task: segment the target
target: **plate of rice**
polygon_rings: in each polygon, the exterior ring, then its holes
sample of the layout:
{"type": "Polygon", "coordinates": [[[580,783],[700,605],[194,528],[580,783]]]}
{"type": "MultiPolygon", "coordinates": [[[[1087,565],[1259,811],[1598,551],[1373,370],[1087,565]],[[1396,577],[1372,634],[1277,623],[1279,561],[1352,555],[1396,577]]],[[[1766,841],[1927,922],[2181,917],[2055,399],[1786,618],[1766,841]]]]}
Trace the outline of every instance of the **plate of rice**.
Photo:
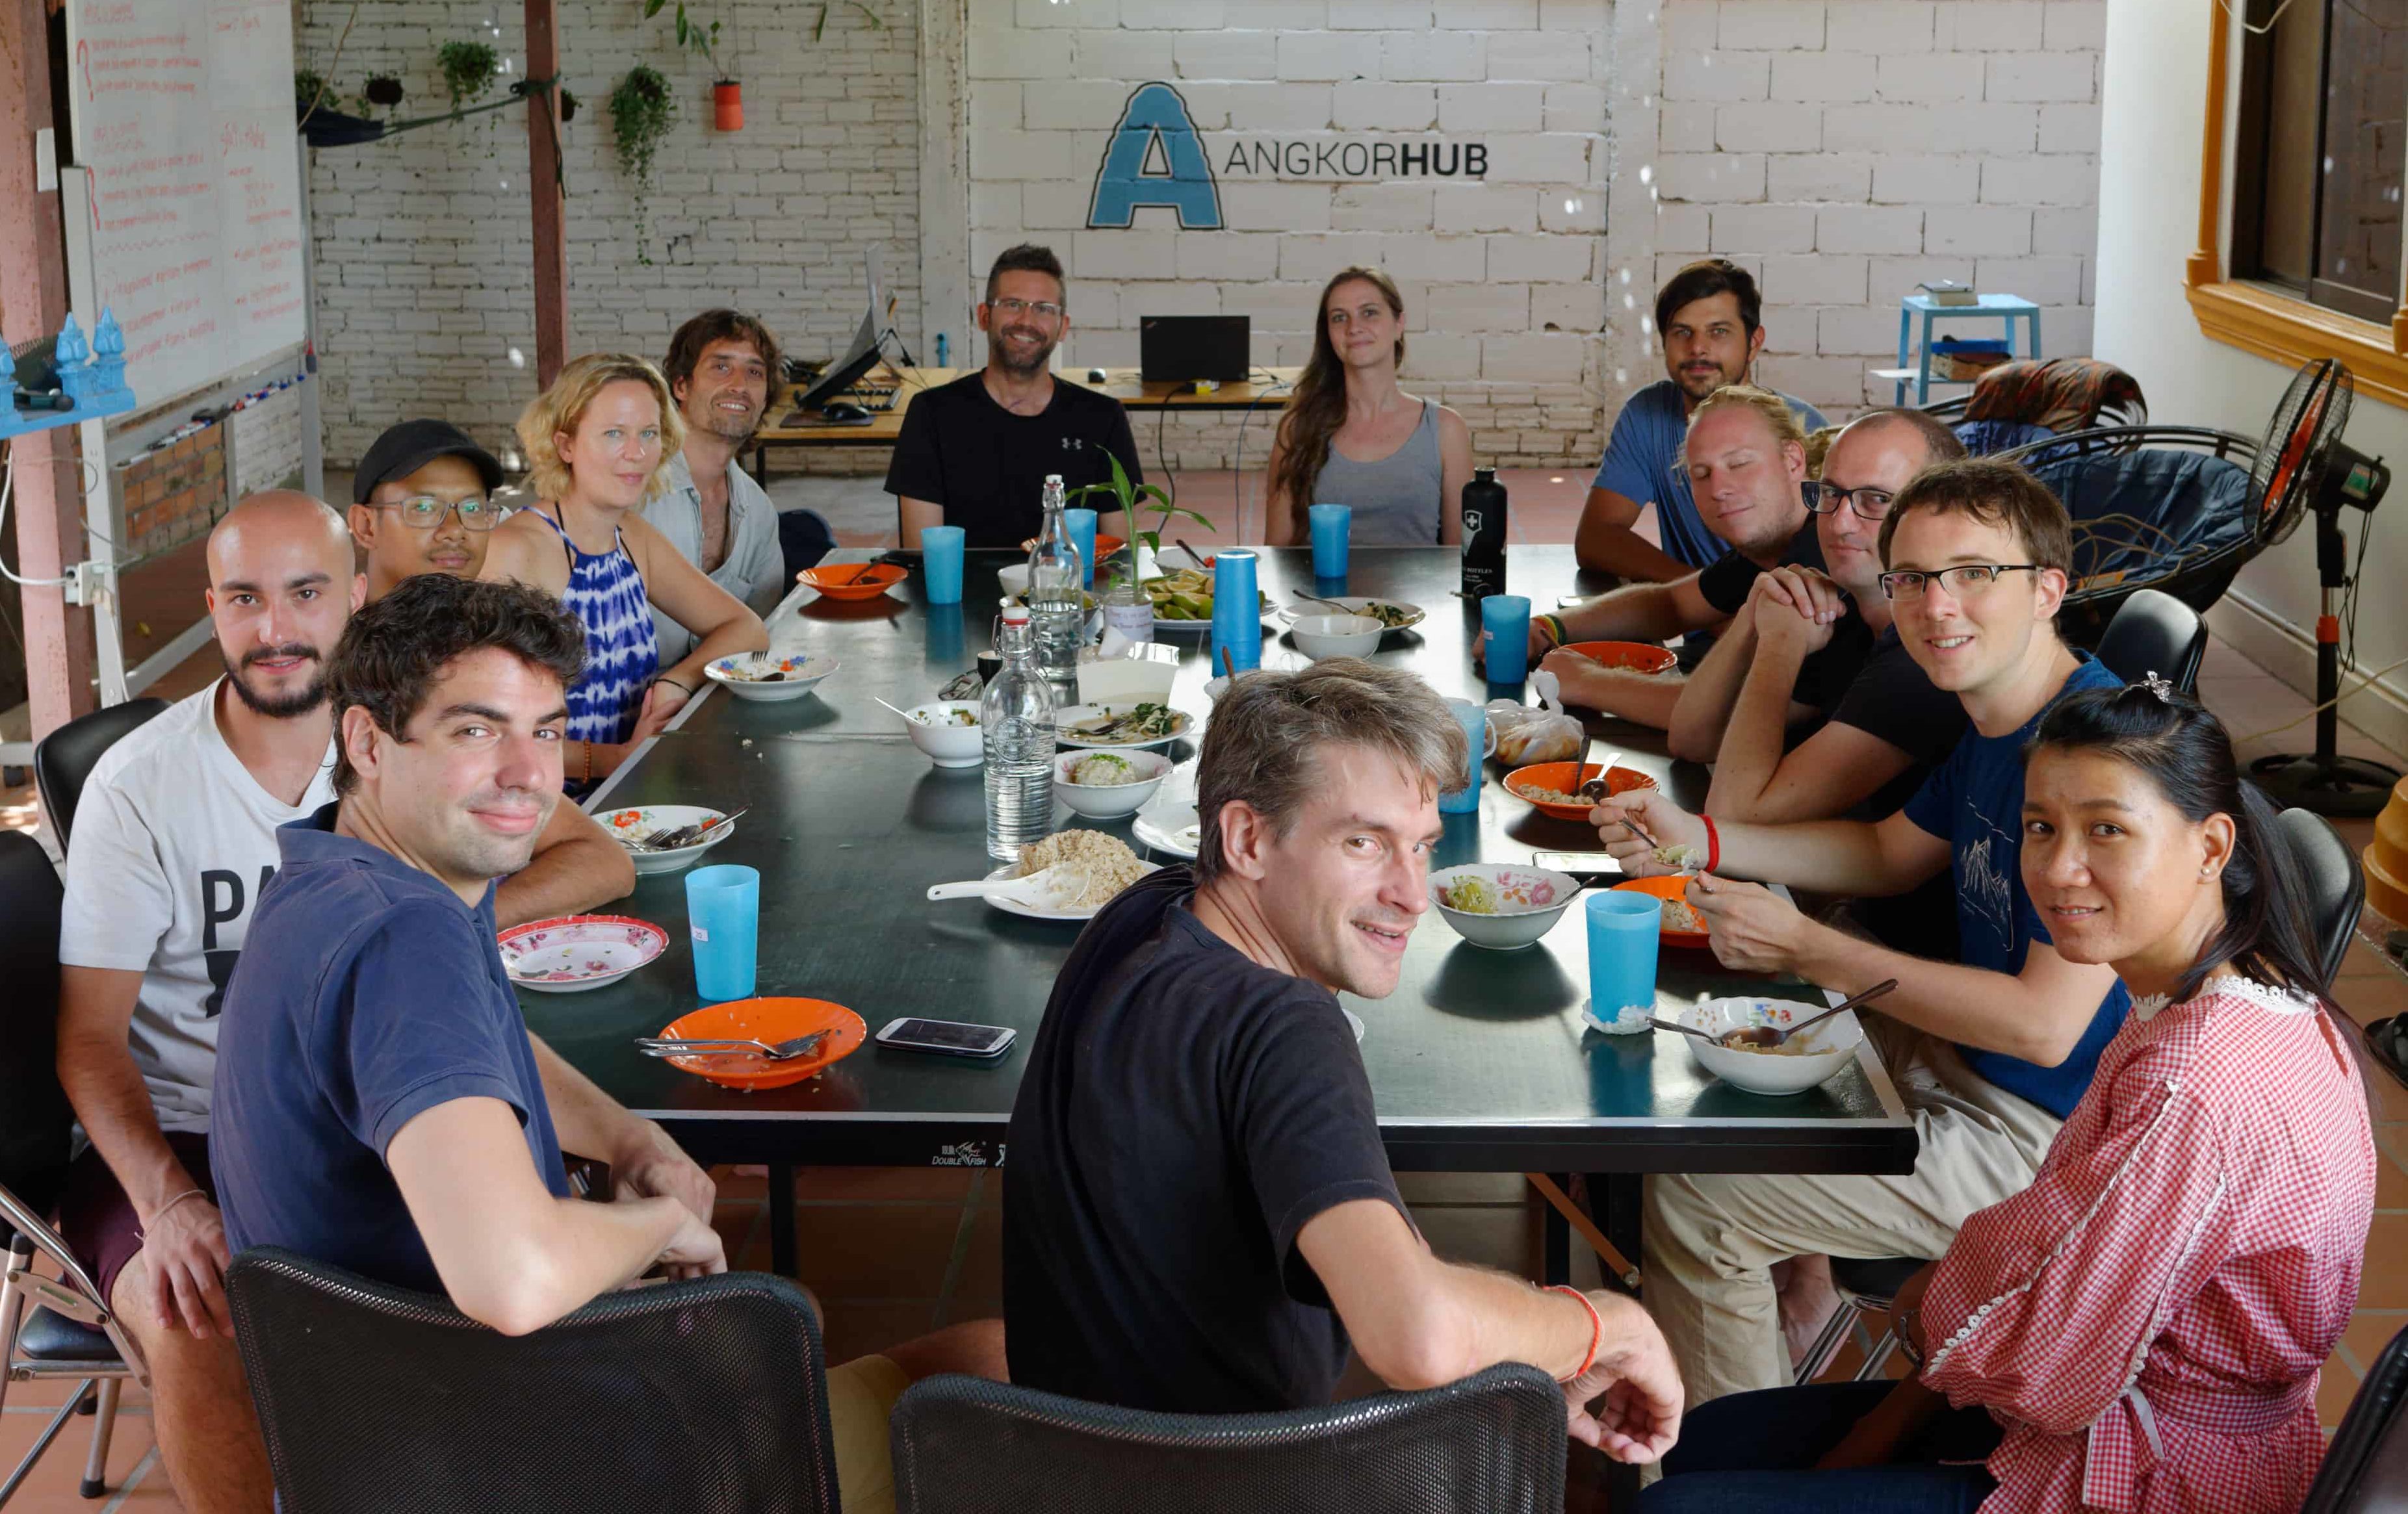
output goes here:
{"type": "Polygon", "coordinates": [[[1025,849],[1019,861],[989,873],[990,880],[1026,876],[1056,864],[1085,869],[1088,878],[1083,891],[1063,908],[1040,908],[997,895],[986,895],[985,902],[996,909],[1035,920],[1085,921],[1133,882],[1157,869],[1157,864],[1143,863],[1120,838],[1093,830],[1069,828],[1025,849]]]}
{"type": "Polygon", "coordinates": [[[1685,899],[1689,875],[1640,878],[1615,885],[1616,890],[1652,894],[1663,902],[1663,916],[1658,938],[1663,945],[1704,950],[1710,943],[1709,930],[1702,916],[1685,899]]]}

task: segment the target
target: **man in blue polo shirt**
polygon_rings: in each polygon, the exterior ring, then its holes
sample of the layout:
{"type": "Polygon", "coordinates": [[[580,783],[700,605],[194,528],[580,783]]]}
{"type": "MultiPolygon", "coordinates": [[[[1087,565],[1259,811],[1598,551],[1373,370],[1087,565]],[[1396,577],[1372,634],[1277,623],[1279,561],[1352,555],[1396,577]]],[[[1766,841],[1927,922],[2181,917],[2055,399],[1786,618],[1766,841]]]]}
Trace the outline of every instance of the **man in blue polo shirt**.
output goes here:
{"type": "Polygon", "coordinates": [[[1634,873],[1667,871],[1623,820],[1634,815],[1660,844],[1695,846],[1706,865],[1687,897],[1708,921],[1717,959],[1738,969],[1787,974],[1849,992],[1898,979],[1864,1021],[1914,1122],[1921,1147],[1907,1176],[1660,1177],[1648,1181],[1644,1228],[1648,1302],[1679,1362],[1691,1402],[1785,1384],[1790,1375],[1770,1269],[1793,1256],[1939,1257],[1967,1217],[2028,1187],[2061,1123],[2081,1097],[2130,1002],[2110,966],[2070,963],[2057,954],[2019,878],[2024,745],[2044,712],[2065,693],[2117,684],[2112,673],[2064,645],[2054,626],[2071,560],[2071,521],[2053,493],[2016,464],[1977,458],[1934,464],[1898,493],[1879,537],[1895,628],[1914,662],[1962,702],[1972,727],[1902,811],[1877,822],[1727,823],[1689,816],[1658,794],[1607,800],[1596,814],[1601,839],[1634,873]],[[1946,868],[1954,871],[1962,963],[1911,956],[1817,922],[1748,878],[1860,896],[1902,893],[1946,868]]]}
{"type": "MultiPolygon", "coordinates": [[[[673,1278],[725,1270],[710,1178],[653,1123],[629,1114],[527,1033],[494,940],[494,879],[523,867],[560,794],[566,695],[584,656],[582,630],[549,595],[523,586],[427,575],[407,580],[352,619],[330,663],[339,801],[279,829],[281,868],[264,891],[222,1011],[210,1148],[230,1250],[274,1244],[402,1287],[446,1293],[464,1313],[509,1335],[534,1331],[660,1266],[673,1278]],[[608,1161],[618,1195],[610,1204],[573,1200],[564,1176],[563,1149],[608,1161]]],[[[847,1508],[891,1507],[886,1414],[909,1380],[932,1371],[1001,1371],[1000,1326],[983,1321],[828,1371],[831,1416],[847,1508]]]]}
{"type": "MultiPolygon", "coordinates": [[[[1702,521],[1680,460],[1690,414],[1704,398],[1724,386],[1746,383],[1766,342],[1759,293],[1752,277],[1737,264],[1719,257],[1690,264],[1667,281],[1656,297],[1655,316],[1668,377],[1632,393],[1617,418],[1575,534],[1579,565],[1645,582],[1674,582],[1710,565],[1724,554],[1727,546],[1702,521]],[[1651,501],[1656,507],[1660,548],[1638,536],[1633,526],[1651,501]]],[[[1823,428],[1826,421],[1813,406],[1783,395],[1807,433],[1823,428]]]]}

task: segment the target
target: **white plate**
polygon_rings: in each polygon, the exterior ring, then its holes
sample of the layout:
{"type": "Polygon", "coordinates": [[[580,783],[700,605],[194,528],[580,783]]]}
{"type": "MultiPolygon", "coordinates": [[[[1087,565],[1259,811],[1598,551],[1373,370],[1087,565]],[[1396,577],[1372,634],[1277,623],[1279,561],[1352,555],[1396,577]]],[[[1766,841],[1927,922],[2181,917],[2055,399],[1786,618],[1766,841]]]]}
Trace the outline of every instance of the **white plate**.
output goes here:
{"type": "Polygon", "coordinates": [[[1146,740],[1129,741],[1098,741],[1070,735],[1069,727],[1081,721],[1125,712],[1136,707],[1134,703],[1098,706],[1080,705],[1061,707],[1055,714],[1057,739],[1061,746],[1084,750],[1121,750],[1164,747],[1194,733],[1196,722],[1192,716],[1183,711],[1172,710],[1173,729],[1169,735],[1146,740]]]}
{"type": "Polygon", "coordinates": [[[666,949],[667,937],[660,926],[629,917],[590,914],[529,922],[500,932],[496,938],[509,978],[515,986],[536,992],[568,993],[587,991],[619,980],[657,958],[666,949]]]}
{"type": "MultiPolygon", "coordinates": [[[[725,812],[704,807],[675,805],[623,807],[596,814],[593,818],[615,837],[657,834],[718,819],[725,812]]],[[[677,872],[693,864],[708,851],[735,834],[736,826],[729,824],[700,844],[665,851],[627,850],[638,877],[677,872]]]]}
{"type": "Polygon", "coordinates": [[[764,702],[788,701],[810,693],[818,683],[838,670],[839,662],[832,657],[799,654],[788,656],[762,653],[722,658],[705,665],[705,676],[739,698],[764,702]],[[730,670],[736,666],[775,668],[785,675],[775,682],[737,677],[730,670]]]}
{"type": "Polygon", "coordinates": [[[1308,615],[1334,613],[1327,607],[1332,605],[1342,606],[1352,612],[1369,614],[1367,607],[1374,603],[1385,604],[1410,613],[1410,619],[1402,624],[1385,627],[1387,632],[1412,629],[1426,618],[1426,612],[1420,607],[1400,600],[1365,596],[1332,596],[1326,600],[1296,600],[1279,609],[1278,618],[1282,623],[1292,628],[1297,619],[1308,615]]]}
{"type": "MultiPolygon", "coordinates": [[[[1049,910],[1038,908],[1000,895],[989,894],[982,897],[987,905],[1004,912],[1036,920],[1057,921],[1084,921],[1092,919],[1098,909],[1049,910]]],[[[1017,864],[1007,864],[987,875],[988,881],[998,880],[1015,876],[1018,871],[1017,864]]],[[[1159,870],[1157,864],[1148,866],[1147,871],[1159,870]]]]}
{"type": "Polygon", "coordinates": [[[1191,803],[1148,805],[1136,815],[1132,828],[1136,839],[1150,850],[1191,861],[1196,858],[1200,849],[1200,826],[1196,807],[1191,803]]]}

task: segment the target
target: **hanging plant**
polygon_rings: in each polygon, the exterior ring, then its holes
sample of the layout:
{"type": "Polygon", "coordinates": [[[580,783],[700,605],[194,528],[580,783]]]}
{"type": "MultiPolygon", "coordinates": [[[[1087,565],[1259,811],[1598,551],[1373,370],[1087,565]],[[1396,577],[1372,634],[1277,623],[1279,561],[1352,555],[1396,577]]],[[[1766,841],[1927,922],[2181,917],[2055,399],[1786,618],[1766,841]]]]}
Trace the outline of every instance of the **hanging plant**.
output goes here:
{"type": "Polygon", "coordinates": [[[391,75],[373,75],[367,80],[362,95],[368,104],[390,110],[402,103],[405,93],[402,82],[397,77],[391,75]]]}
{"type": "Polygon", "coordinates": [[[559,120],[564,125],[574,120],[580,103],[575,93],[564,87],[558,91],[559,120]]]}
{"type": "Polygon", "coordinates": [[[304,108],[314,107],[328,92],[327,81],[314,70],[301,69],[294,73],[294,93],[296,100],[304,108]]]}
{"type": "MultiPolygon", "coordinates": [[[[815,43],[822,39],[828,23],[835,0],[823,0],[811,36],[815,43]]],[[[859,11],[873,29],[883,30],[886,23],[862,0],[846,0],[852,8],[859,11]]]]}
{"type": "MultiPolygon", "coordinates": [[[[715,51],[722,23],[714,20],[706,27],[698,18],[690,16],[683,0],[680,0],[674,14],[675,37],[678,47],[691,51],[710,64],[716,79],[724,81],[728,77],[721,68],[715,51]]],[[[644,17],[649,21],[666,7],[668,0],[645,0],[644,17]]]]}
{"type": "Polygon", "coordinates": [[[454,111],[476,100],[489,90],[499,70],[499,59],[494,48],[482,42],[456,41],[443,44],[437,53],[437,64],[454,111]]]}
{"type": "Polygon", "coordinates": [[[639,64],[630,70],[612,90],[609,102],[620,169],[638,183],[636,199],[639,262],[649,264],[648,200],[652,185],[654,157],[676,117],[675,102],[666,79],[651,66],[639,64]]]}

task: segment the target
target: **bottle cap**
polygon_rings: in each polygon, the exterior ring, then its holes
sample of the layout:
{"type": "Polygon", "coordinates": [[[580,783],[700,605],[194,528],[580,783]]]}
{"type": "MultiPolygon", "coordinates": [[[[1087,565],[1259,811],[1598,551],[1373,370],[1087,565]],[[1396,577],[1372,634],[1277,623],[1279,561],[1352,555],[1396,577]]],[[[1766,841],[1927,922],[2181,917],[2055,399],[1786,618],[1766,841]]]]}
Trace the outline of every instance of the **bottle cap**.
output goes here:
{"type": "Polygon", "coordinates": [[[1009,625],[1026,625],[1030,620],[1030,611],[1025,604],[1013,604],[1002,607],[1001,616],[1003,622],[1009,625]]]}

